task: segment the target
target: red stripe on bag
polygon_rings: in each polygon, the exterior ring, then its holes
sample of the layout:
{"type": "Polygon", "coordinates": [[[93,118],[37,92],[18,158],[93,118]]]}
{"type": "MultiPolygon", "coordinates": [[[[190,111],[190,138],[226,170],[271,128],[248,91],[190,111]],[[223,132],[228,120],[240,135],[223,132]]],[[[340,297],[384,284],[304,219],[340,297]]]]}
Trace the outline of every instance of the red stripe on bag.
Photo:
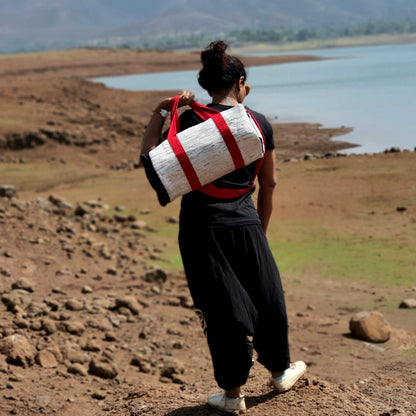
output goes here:
{"type": "Polygon", "coordinates": [[[190,185],[192,190],[198,189],[202,186],[200,181],[193,166],[182,145],[179,140],[176,135],[172,135],[167,139],[181,166],[186,177],[190,185]]]}
{"type": "Polygon", "coordinates": [[[221,114],[222,113],[217,113],[211,117],[221,134],[228,149],[234,163],[236,169],[244,167],[245,163],[239,147],[234,136],[231,131],[228,125],[221,114]]]}

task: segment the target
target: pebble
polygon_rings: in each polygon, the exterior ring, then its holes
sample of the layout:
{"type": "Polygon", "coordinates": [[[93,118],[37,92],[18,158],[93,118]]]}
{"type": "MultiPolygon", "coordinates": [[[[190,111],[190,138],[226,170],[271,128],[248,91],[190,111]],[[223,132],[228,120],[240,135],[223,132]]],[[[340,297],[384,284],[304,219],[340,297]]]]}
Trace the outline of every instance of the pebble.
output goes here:
{"type": "Polygon", "coordinates": [[[89,286],[87,285],[82,288],[82,293],[87,294],[93,293],[93,289],[89,286]]]}

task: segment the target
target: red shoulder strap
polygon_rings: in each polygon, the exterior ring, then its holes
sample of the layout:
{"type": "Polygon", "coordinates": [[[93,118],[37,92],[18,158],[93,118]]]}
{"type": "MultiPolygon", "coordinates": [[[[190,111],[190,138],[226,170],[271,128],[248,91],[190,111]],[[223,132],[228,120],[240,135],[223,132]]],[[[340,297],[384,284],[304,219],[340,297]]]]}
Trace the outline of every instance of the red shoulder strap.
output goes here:
{"type": "Polygon", "coordinates": [[[177,111],[179,99],[179,95],[171,99],[170,103],[171,119],[171,125],[169,129],[167,139],[181,166],[183,171],[185,174],[190,185],[192,190],[199,189],[202,185],[190,160],[178,138],[176,133],[180,131],[179,115],[177,111]]]}

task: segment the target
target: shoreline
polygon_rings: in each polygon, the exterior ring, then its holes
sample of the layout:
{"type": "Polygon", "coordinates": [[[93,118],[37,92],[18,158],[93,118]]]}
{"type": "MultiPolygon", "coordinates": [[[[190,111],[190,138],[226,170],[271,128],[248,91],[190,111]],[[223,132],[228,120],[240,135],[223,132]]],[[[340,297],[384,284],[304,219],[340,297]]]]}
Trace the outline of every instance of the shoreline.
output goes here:
{"type": "Polygon", "coordinates": [[[302,42],[293,42],[281,45],[269,43],[261,43],[263,42],[242,44],[232,48],[234,52],[239,54],[274,53],[290,53],[323,49],[345,48],[354,47],[379,46],[392,45],[403,45],[416,43],[416,33],[410,33],[408,34],[394,34],[374,35],[351,37],[343,37],[325,40],[314,40],[302,42]]]}
{"type": "MultiPolygon", "coordinates": [[[[147,52],[128,49],[76,49],[72,50],[41,53],[37,54],[0,56],[0,86],[4,90],[0,97],[0,106],[4,108],[0,125],[0,147],[8,149],[7,138],[17,134],[19,141],[25,141],[30,133],[41,141],[49,142],[50,138],[46,137],[44,132],[52,129],[59,132],[46,133],[59,140],[82,144],[89,143],[88,137],[98,132],[90,127],[95,123],[103,129],[114,129],[114,118],[118,119],[115,135],[117,141],[123,132],[129,131],[137,137],[142,138],[149,111],[158,101],[170,93],[165,91],[128,91],[111,89],[90,80],[97,77],[158,72],[167,72],[175,70],[196,70],[200,68],[199,54],[187,52],[167,52],[153,51],[147,52]]],[[[313,152],[323,154],[353,146],[329,140],[344,133],[344,129],[329,129],[306,123],[297,123],[296,134],[291,123],[283,125],[276,123],[273,127],[278,130],[278,160],[284,160],[293,156],[304,157],[300,152],[309,153],[313,152]],[[303,141],[305,145],[299,146],[296,142],[303,141]],[[294,134],[300,135],[302,139],[296,138],[294,134]]],[[[248,66],[317,60],[324,59],[316,56],[298,54],[287,56],[255,57],[242,57],[244,63],[248,66]]],[[[96,141],[106,140],[103,133],[99,132],[96,141]]],[[[110,159],[114,163],[114,157],[106,156],[106,160],[110,159]]],[[[121,149],[121,154],[126,153],[126,149],[121,149]]]]}

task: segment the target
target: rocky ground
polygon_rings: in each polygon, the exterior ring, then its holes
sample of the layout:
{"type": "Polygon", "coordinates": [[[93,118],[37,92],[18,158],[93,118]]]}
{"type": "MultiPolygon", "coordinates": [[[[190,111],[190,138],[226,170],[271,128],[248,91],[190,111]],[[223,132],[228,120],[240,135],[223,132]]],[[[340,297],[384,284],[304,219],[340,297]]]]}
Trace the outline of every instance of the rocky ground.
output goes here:
{"type": "MultiPolygon", "coordinates": [[[[216,391],[208,349],[181,270],[171,263],[177,223],[177,202],[161,211],[141,169],[137,169],[137,149],[150,111],[164,93],[115,91],[84,79],[92,76],[171,69],[174,62],[192,69],[198,62],[194,54],[176,56],[165,53],[103,50],[0,57],[0,300],[0,415],[158,415],[172,416],[220,414],[206,407],[206,395],[216,391]]],[[[305,415],[416,415],[416,371],[415,367],[416,325],[414,314],[415,285],[389,286],[361,280],[332,280],[324,277],[323,269],[310,267],[305,275],[287,272],[283,276],[289,315],[292,358],[306,360],[309,372],[290,393],[278,395],[269,388],[267,372],[256,362],[245,390],[249,415],[260,416],[280,414],[305,415]],[[373,324],[368,339],[359,339],[350,330],[350,319],[362,309],[380,311],[385,318],[373,324]]],[[[382,155],[335,157],[348,144],[330,140],[348,128],[330,129],[308,124],[275,124],[279,139],[279,214],[273,218],[272,230],[299,217],[315,221],[318,211],[322,222],[344,230],[368,228],[368,233],[394,238],[407,247],[414,240],[416,219],[414,197],[415,152],[395,152],[382,155]],[[388,176],[377,174],[381,168],[389,172],[388,176]],[[405,166],[399,173],[394,166],[405,166]]]]}

